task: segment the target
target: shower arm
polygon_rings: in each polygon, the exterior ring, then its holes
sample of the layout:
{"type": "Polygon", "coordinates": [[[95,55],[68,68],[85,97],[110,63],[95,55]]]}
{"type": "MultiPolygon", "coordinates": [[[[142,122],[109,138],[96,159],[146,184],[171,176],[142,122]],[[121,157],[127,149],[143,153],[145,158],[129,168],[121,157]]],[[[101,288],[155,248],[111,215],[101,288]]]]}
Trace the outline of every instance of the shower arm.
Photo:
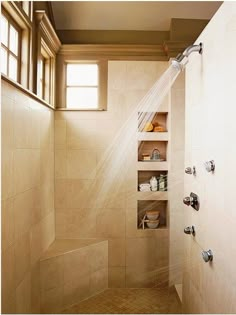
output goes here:
{"type": "Polygon", "coordinates": [[[183,51],[183,55],[187,57],[193,52],[199,52],[201,55],[202,51],[202,43],[198,44],[200,45],[192,45],[186,48],[184,52],[183,51]]]}
{"type": "Polygon", "coordinates": [[[194,52],[199,52],[197,53],[202,54],[203,48],[203,44],[201,43],[198,45],[192,45],[186,48],[183,53],[178,54],[177,57],[172,59],[172,65],[175,67],[180,70],[183,70],[188,62],[188,58],[190,54],[194,52]]]}

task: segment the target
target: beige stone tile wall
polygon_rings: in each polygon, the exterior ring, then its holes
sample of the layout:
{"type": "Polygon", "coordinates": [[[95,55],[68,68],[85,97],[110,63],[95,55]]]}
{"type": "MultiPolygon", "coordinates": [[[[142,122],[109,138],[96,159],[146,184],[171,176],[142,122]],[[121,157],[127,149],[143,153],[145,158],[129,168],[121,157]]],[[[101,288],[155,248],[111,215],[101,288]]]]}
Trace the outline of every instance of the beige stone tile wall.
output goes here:
{"type": "MultiPolygon", "coordinates": [[[[138,144],[136,131],[138,115],[135,111],[137,105],[168,66],[168,62],[136,61],[110,61],[108,69],[108,107],[106,112],[78,112],[55,111],[55,197],[56,219],[56,238],[104,238],[109,240],[109,257],[108,262],[110,287],[147,287],[166,284],[168,280],[168,249],[169,235],[168,230],[147,231],[137,231],[137,204],[136,200],[137,180],[137,160],[138,144]]],[[[165,99],[160,110],[168,111],[169,102],[165,99]]]]}
{"type": "Polygon", "coordinates": [[[184,308],[187,313],[236,313],[236,274],[235,269],[236,251],[235,243],[236,235],[235,188],[236,168],[235,170],[236,152],[235,140],[236,130],[235,118],[236,114],[235,98],[236,74],[236,47],[234,39],[236,35],[236,4],[232,2],[224,2],[198,39],[197,43],[203,41],[204,49],[202,56],[192,55],[186,69],[186,166],[195,165],[197,172],[196,177],[185,175],[185,195],[193,191],[199,195],[201,204],[198,212],[186,207],[185,211],[186,225],[193,224],[196,228],[196,239],[185,235],[185,260],[183,294],[184,308]],[[204,262],[201,256],[202,249],[206,250],[210,248],[213,252],[214,258],[211,264],[204,262]],[[214,174],[206,172],[203,163],[211,158],[215,160],[216,167],[214,174]]]}
{"type": "Polygon", "coordinates": [[[42,257],[40,262],[41,288],[41,313],[58,313],[67,307],[83,300],[91,296],[101,292],[108,288],[108,241],[104,241],[86,245],[71,251],[70,245],[67,240],[68,250],[65,249],[63,254],[56,255],[55,257],[42,257]]]}
{"type": "Polygon", "coordinates": [[[2,118],[2,313],[40,313],[40,305],[39,257],[48,247],[55,238],[54,197],[54,112],[39,103],[9,84],[2,80],[1,114],[2,118]]]}
{"type": "Polygon", "coordinates": [[[170,225],[170,234],[169,257],[169,263],[170,267],[169,280],[169,285],[182,284],[183,260],[184,249],[183,242],[184,232],[183,234],[184,224],[184,206],[182,201],[184,194],[184,171],[185,137],[185,74],[183,71],[176,80],[171,89],[171,102],[170,125],[171,138],[170,147],[170,159],[171,157],[169,176],[169,182],[170,216],[169,215],[170,225]]]}

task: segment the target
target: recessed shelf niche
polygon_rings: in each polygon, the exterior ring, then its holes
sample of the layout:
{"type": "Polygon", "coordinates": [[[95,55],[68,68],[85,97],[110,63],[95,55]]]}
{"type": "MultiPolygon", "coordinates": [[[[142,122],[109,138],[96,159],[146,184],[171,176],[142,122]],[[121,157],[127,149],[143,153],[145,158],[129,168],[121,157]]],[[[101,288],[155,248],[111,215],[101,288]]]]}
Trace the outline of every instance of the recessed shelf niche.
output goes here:
{"type": "MultiPolygon", "coordinates": [[[[151,122],[154,127],[155,127],[159,126],[163,128],[163,131],[167,132],[168,130],[168,113],[166,112],[161,112],[157,113],[151,112],[139,112],[138,115],[139,119],[138,120],[138,125],[141,126],[142,126],[142,121],[147,122],[151,122]]],[[[147,132],[142,129],[138,131],[142,132],[147,132]]],[[[150,132],[152,132],[156,133],[154,130],[150,132]]]]}
{"type": "Polygon", "coordinates": [[[141,161],[146,162],[148,161],[143,161],[143,154],[149,155],[151,156],[154,149],[158,149],[160,153],[160,157],[162,161],[166,161],[167,159],[167,150],[168,142],[166,141],[139,141],[138,144],[138,161],[141,161]]]}
{"type": "Polygon", "coordinates": [[[153,200],[155,201],[147,200],[138,200],[137,203],[137,228],[140,229],[156,230],[159,229],[167,228],[167,217],[168,201],[166,200],[153,200]],[[154,228],[150,227],[148,227],[148,223],[149,223],[149,226],[155,225],[155,221],[157,220],[151,220],[147,222],[143,222],[144,217],[145,218],[146,211],[150,211],[151,210],[156,210],[160,212],[159,219],[158,217],[159,222],[158,226],[154,228]]]}
{"type": "MultiPolygon", "coordinates": [[[[166,192],[168,189],[168,172],[166,171],[157,171],[150,170],[146,171],[138,171],[138,186],[137,188],[139,192],[139,185],[145,183],[149,183],[152,176],[159,178],[161,174],[166,176],[166,192]]],[[[158,190],[159,192],[159,187],[158,190]]]]}

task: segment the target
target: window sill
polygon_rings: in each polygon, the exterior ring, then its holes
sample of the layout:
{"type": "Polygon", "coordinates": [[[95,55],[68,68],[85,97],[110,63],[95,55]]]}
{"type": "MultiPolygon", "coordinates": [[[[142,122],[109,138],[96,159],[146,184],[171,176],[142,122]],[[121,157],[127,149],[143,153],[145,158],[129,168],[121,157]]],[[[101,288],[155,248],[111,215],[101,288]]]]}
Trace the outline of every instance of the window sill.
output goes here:
{"type": "Polygon", "coordinates": [[[93,111],[91,112],[97,111],[95,112],[108,111],[105,109],[89,109],[73,108],[55,108],[55,110],[60,111],[93,111]]]}
{"type": "Polygon", "coordinates": [[[21,91],[29,96],[42,104],[47,107],[51,109],[55,110],[54,106],[53,106],[45,101],[35,94],[33,93],[29,90],[25,88],[20,84],[12,80],[5,75],[3,74],[1,74],[1,78],[5,81],[21,91]]]}

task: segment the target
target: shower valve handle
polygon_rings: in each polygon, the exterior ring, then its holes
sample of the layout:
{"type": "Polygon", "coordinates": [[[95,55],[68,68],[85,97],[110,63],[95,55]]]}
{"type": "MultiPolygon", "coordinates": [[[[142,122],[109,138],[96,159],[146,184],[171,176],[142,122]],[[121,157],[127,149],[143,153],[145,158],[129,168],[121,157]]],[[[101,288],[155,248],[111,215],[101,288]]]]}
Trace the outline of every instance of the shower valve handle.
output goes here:
{"type": "Polygon", "coordinates": [[[204,261],[207,262],[214,260],[213,259],[213,254],[211,250],[210,249],[206,251],[202,251],[202,256],[204,261]]]}
{"type": "Polygon", "coordinates": [[[200,207],[199,199],[197,195],[192,192],[191,191],[190,197],[185,197],[183,200],[183,202],[185,205],[193,207],[196,211],[198,211],[200,207]]]}
{"type": "Polygon", "coordinates": [[[204,164],[205,168],[207,172],[214,172],[215,168],[215,164],[214,160],[210,160],[212,161],[206,161],[204,164]]]}
{"type": "Polygon", "coordinates": [[[185,172],[186,174],[190,174],[191,176],[191,174],[195,175],[196,174],[196,170],[194,165],[191,169],[191,167],[187,167],[185,168],[185,172]]]}
{"type": "Polygon", "coordinates": [[[184,233],[187,234],[192,234],[194,237],[195,233],[195,227],[193,226],[187,226],[189,227],[184,228],[184,233]]]}
{"type": "Polygon", "coordinates": [[[190,197],[186,197],[183,199],[183,203],[188,206],[190,206],[192,201],[191,202],[191,198],[190,197]]]}

